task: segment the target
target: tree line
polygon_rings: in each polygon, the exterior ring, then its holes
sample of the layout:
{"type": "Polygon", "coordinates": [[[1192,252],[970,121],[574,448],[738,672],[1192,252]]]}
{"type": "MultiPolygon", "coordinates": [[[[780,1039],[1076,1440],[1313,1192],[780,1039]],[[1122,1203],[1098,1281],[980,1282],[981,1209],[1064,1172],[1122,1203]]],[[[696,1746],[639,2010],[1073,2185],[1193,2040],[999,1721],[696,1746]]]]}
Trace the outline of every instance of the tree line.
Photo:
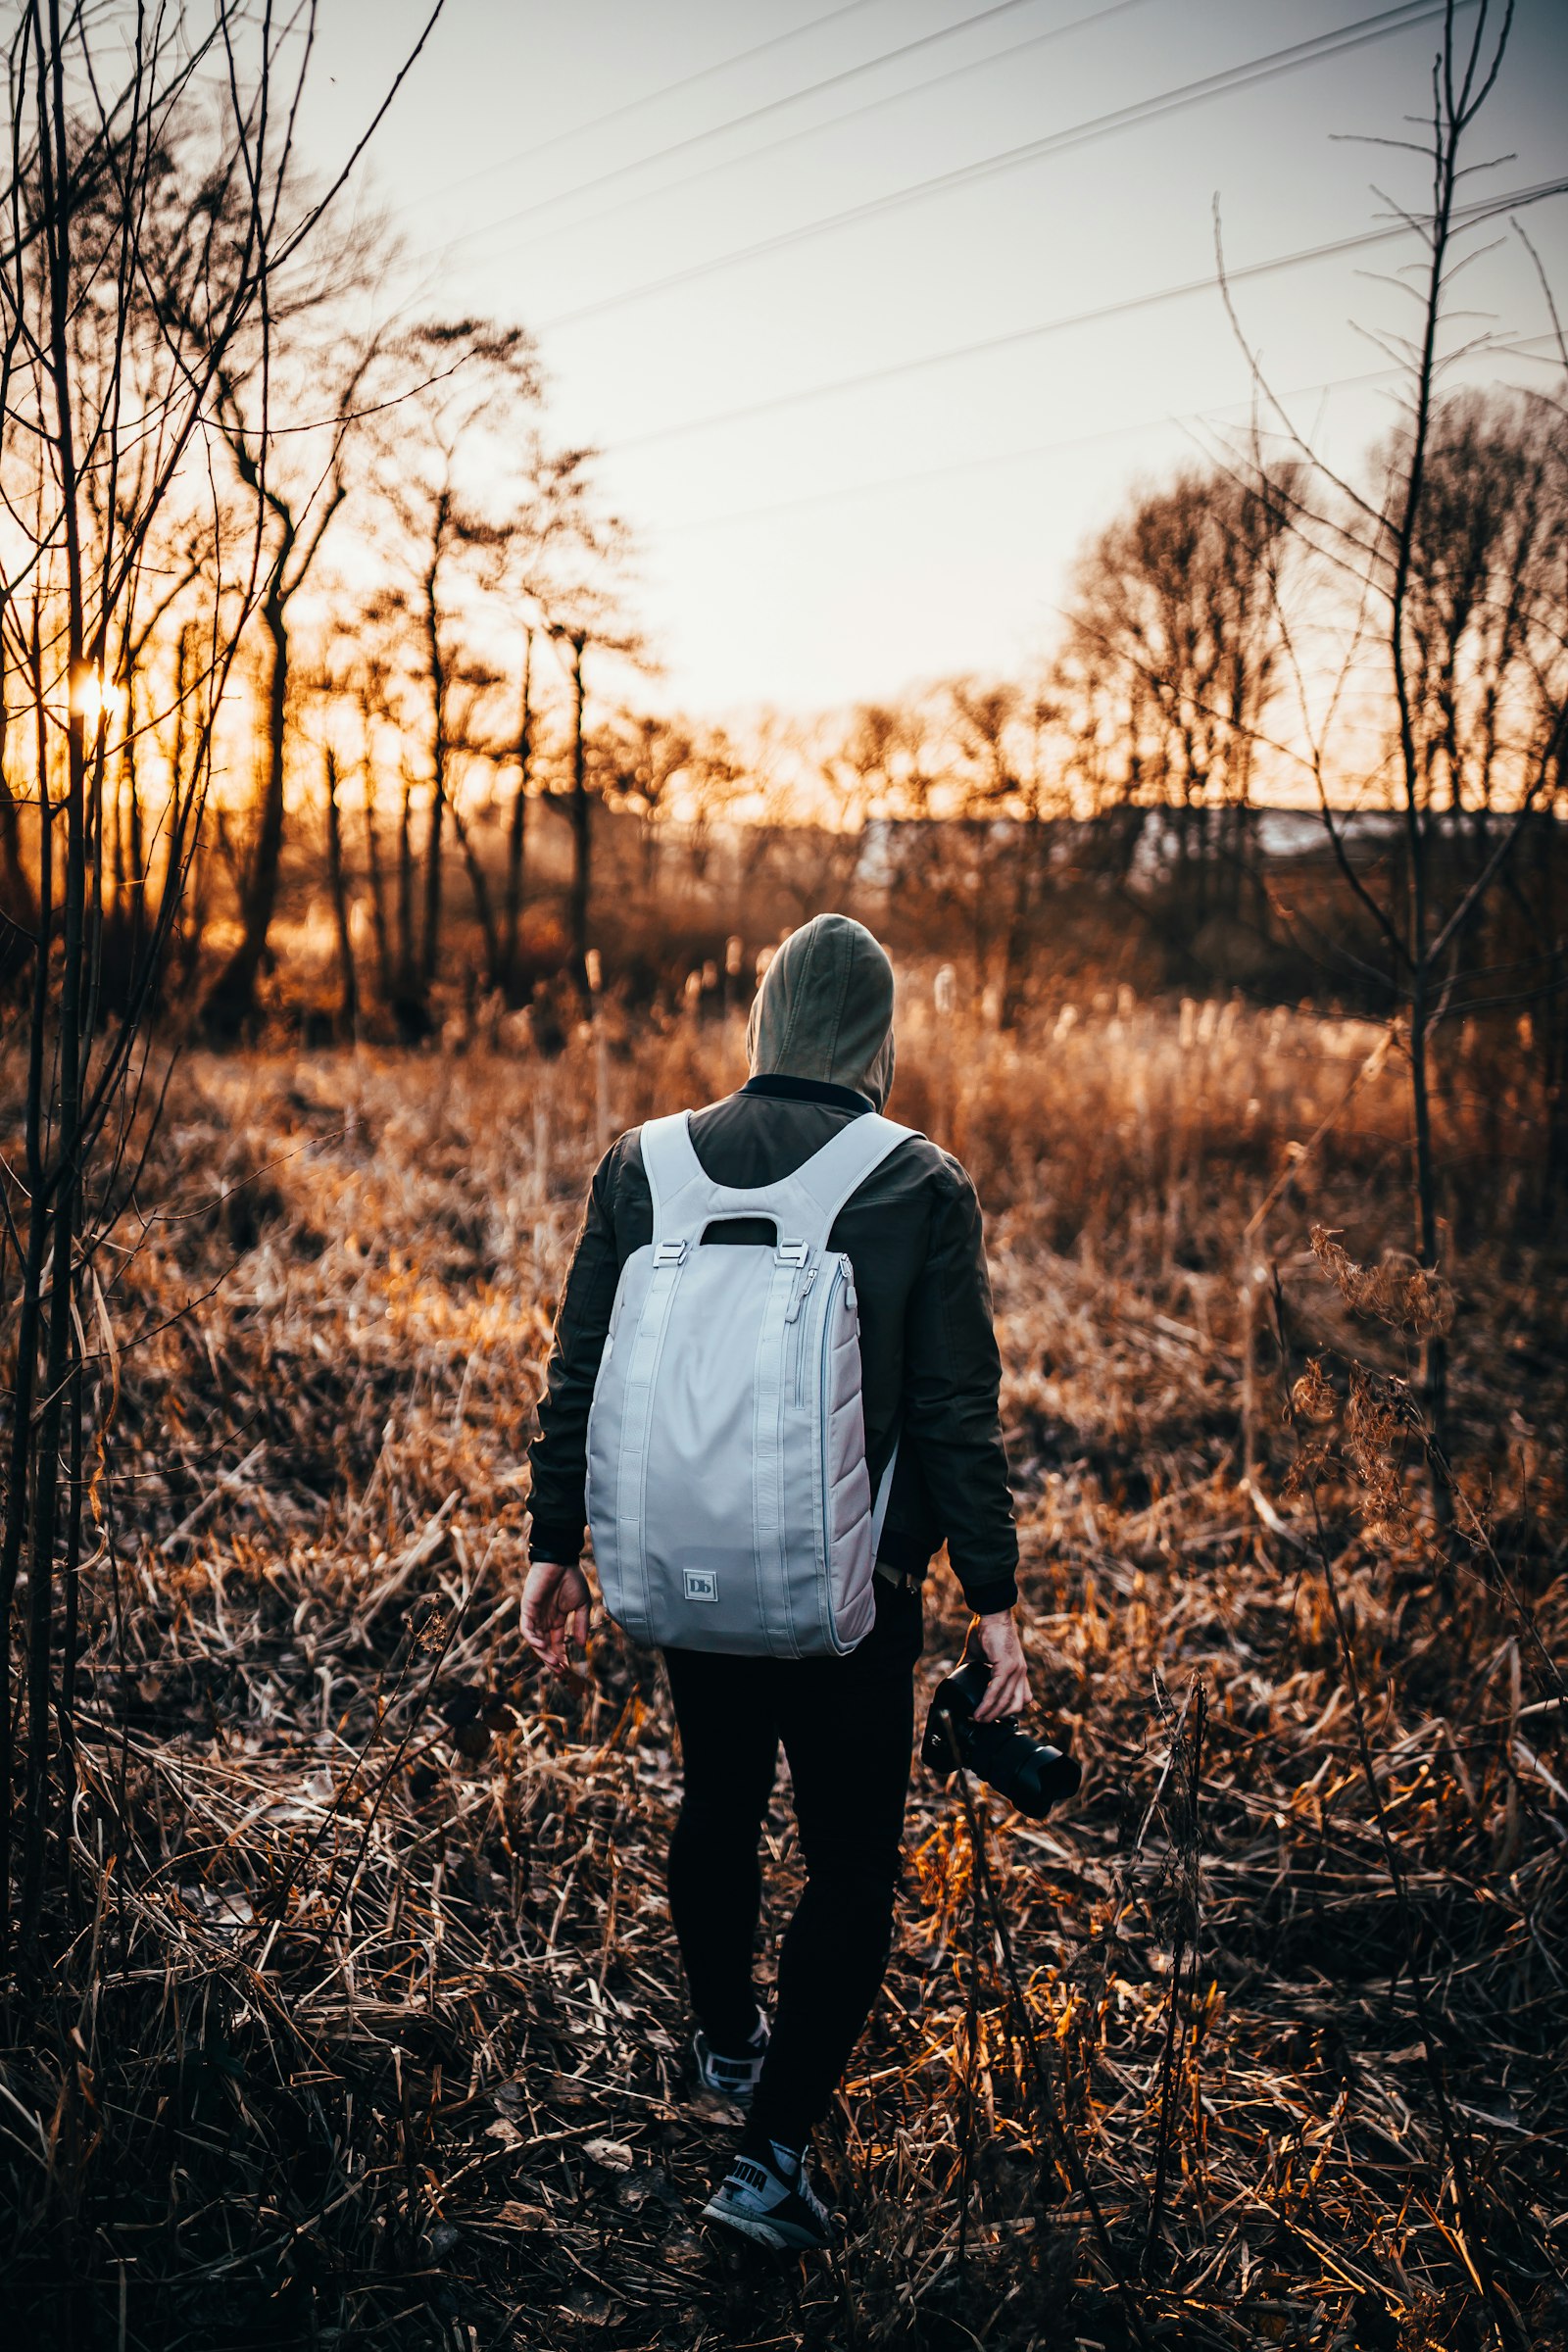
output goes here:
{"type": "MultiPolygon", "coordinates": [[[[264,1013],[288,901],[323,901],[335,943],[339,1021],[417,1040],[454,981],[519,1005],[556,971],[583,994],[599,929],[595,858],[610,858],[603,899],[642,903],[645,932],[731,927],[717,901],[744,881],[765,935],[827,905],[879,897],[969,956],[1005,1021],[1049,973],[1066,903],[1131,910],[1173,973],[1255,981],[1311,966],[1342,992],[1398,997],[1411,959],[1393,908],[1420,900],[1443,1009],[1529,997],[1561,1098],[1565,1058],[1559,855],[1568,593],[1568,462],[1561,392],[1446,391],[1433,346],[1393,429],[1349,477],[1318,461],[1261,383],[1253,432],[1133,491],[1078,556],[1054,645],[1027,678],[955,678],[806,723],[764,717],[742,733],[659,710],[630,604],[627,531],[597,492],[594,454],[553,431],[537,347],[521,325],[468,317],[387,324],[376,298],[396,252],[373,218],[280,238],[266,221],[266,305],[244,301],[249,183],[210,157],[192,74],[139,152],[133,266],[105,277],[123,231],[124,172],[112,144],[70,111],[74,276],[62,292],[74,439],[113,458],[81,469],[83,560],[124,559],[78,655],[60,636],[69,586],[15,527],[43,509],[35,441],[7,434],[9,537],[0,588],[0,978],[23,989],[42,927],[56,803],[46,772],[70,755],[60,699],[81,703],[95,991],[105,1005],[180,1009],[215,1044],[242,1041],[264,1013]],[[1292,895],[1270,873],[1259,808],[1284,800],[1316,810],[1340,890],[1292,895]],[[173,447],[118,419],[160,417],[157,368],[182,346],[203,352],[202,396],[173,447]]],[[[24,274],[37,253],[25,216],[47,205],[42,156],[13,180],[14,242],[24,274]]],[[[1431,318],[1441,315],[1453,237],[1439,204],[1431,318]]],[[[291,154],[279,187],[312,197],[291,154]]]]}

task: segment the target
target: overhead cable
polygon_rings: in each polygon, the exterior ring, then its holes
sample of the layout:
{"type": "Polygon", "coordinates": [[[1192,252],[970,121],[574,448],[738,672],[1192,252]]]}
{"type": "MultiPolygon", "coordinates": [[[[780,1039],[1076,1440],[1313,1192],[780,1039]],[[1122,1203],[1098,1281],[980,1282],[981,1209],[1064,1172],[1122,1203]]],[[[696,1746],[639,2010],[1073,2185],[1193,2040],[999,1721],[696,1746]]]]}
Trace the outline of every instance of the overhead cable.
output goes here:
{"type": "MultiPolygon", "coordinates": [[[[945,195],[1007,172],[1360,48],[1445,16],[1447,0],[1403,0],[1403,4],[1379,12],[1344,27],[1058,130],[1045,137],[929,177],[567,311],[538,322],[544,331],[573,325],[731,268],[772,256],[806,241],[876,219],[911,203],[945,195]]],[[[1476,6],[1478,0],[1452,0],[1456,10],[1476,6]]]]}
{"type": "MultiPolygon", "coordinates": [[[[1035,0],[998,0],[974,14],[708,127],[529,204],[513,213],[465,234],[457,243],[496,233],[578,196],[597,191],[661,163],[778,114],[832,89],[857,81],[897,62],[953,39],[983,24],[1037,4],[1035,0]]],[[[1144,4],[1149,0],[1111,0],[1109,4],[1032,36],[1018,48],[1050,42],[1144,4]]],[[[927,88],[961,73],[977,70],[1014,52],[1008,50],[968,62],[914,87],[927,88]]],[[[734,162],[750,162],[781,141],[749,150],[734,162]]],[[[884,104],[912,93],[900,91],[875,104],[884,104]]],[[[836,120],[854,120],[853,113],[836,120]]],[[[663,195],[665,187],[650,192],[663,195]]]]}
{"type": "MultiPolygon", "coordinates": [[[[1408,223],[1400,220],[1249,264],[1227,266],[1223,277],[1216,271],[990,336],[973,340],[639,433],[614,444],[616,452],[634,450],[771,415],[974,357],[993,354],[1086,325],[1092,325],[1234,284],[1292,270],[1323,259],[1388,242],[1409,233],[1408,223]]],[[[1567,192],[1568,177],[1537,184],[1456,207],[1451,221],[1456,230],[1567,192]]]]}
{"type": "MultiPolygon", "coordinates": [[[[695,517],[667,526],[660,536],[680,538],[694,532],[779,517],[789,514],[973,472],[1009,466],[1175,425],[1190,426],[1213,422],[1234,412],[1245,412],[1250,404],[1238,402],[1150,417],[1082,434],[822,490],[748,509],[695,517]]],[[[1277,395],[1284,400],[1389,382],[1408,371],[1392,367],[1291,387],[1277,395]]],[[[1544,335],[1488,348],[1493,355],[1556,358],[1555,336],[1544,335]]]]}
{"type": "MultiPolygon", "coordinates": [[[[844,4],[747,49],[694,71],[681,77],[471,172],[417,200],[421,205],[533,159],[574,139],[582,137],[806,36],[827,24],[882,4],[884,0],[844,0],[844,4]]],[[[413,208],[407,205],[396,208],[400,213],[413,208]]]]}
{"type": "MultiPolygon", "coordinates": [[[[633,192],[569,223],[574,235],[633,207],[679,193],[717,174],[745,168],[789,146],[800,144],[969,75],[980,74],[1035,49],[1050,45],[1076,31],[1092,27],[1134,7],[1148,5],[1150,0],[1112,0],[1112,4],[955,66],[915,82],[859,103],[822,121],[812,122],[648,190],[633,192]]],[[[551,229],[528,238],[513,250],[526,251],[553,238],[559,231],[551,229]]],[[[450,250],[492,233],[489,224],[458,240],[450,250]]]]}

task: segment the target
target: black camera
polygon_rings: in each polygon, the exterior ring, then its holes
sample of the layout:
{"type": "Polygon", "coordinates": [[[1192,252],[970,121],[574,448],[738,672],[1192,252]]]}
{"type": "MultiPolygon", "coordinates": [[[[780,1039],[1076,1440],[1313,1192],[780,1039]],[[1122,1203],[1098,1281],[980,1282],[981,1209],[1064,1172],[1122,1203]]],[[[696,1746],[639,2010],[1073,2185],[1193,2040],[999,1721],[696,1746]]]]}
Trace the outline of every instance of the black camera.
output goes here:
{"type": "Polygon", "coordinates": [[[990,1677],[990,1667],[978,1649],[967,1648],[957,1668],[939,1687],[932,1696],[921,1751],[922,1761],[934,1774],[947,1775],[962,1764],[1028,1817],[1043,1820],[1054,1803],[1072,1797],[1081,1786],[1082,1770],[1076,1759],[1056,1746],[1031,1739],[1012,1718],[978,1724],[973,1718],[990,1677]]]}

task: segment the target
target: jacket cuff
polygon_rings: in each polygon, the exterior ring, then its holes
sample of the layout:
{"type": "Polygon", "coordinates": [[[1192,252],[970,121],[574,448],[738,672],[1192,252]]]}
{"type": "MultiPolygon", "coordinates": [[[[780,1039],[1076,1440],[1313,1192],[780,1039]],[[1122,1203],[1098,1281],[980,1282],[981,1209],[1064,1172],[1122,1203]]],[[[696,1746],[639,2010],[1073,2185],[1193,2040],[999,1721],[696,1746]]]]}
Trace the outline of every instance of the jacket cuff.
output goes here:
{"type": "Polygon", "coordinates": [[[569,1566],[577,1566],[582,1550],[584,1530],[580,1523],[574,1527],[570,1522],[534,1518],[529,1521],[529,1558],[569,1566]]]}
{"type": "Polygon", "coordinates": [[[974,1614],[983,1616],[999,1613],[1015,1607],[1018,1597],[1016,1579],[1010,1574],[1004,1578],[977,1585],[965,1584],[963,1588],[965,1602],[974,1614]]]}

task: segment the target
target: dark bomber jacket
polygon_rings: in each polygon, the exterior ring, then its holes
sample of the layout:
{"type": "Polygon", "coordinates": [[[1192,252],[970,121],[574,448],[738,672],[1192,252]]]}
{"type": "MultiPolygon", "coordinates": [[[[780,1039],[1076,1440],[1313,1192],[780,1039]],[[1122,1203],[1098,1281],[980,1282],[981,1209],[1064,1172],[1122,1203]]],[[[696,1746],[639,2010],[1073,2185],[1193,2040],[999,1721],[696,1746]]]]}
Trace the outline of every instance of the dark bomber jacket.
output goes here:
{"type": "MultiPolygon", "coordinates": [[[[901,1450],[878,1557],[906,1575],[920,1577],[944,1540],[969,1607],[981,1615],[1010,1607],[1016,1598],[1017,1544],[999,1412],[1000,1367],[978,1200],[962,1166],[923,1137],[902,1144],[855,1193],[832,1228],[829,1245],[852,1260],[859,1304],[867,1456],[873,1491],[897,1437],[901,1450]]],[[[587,1419],[620,1270],[630,1253],[653,1239],[652,1201],[635,1129],[618,1139],[595,1172],[561,1305],[531,1461],[532,1554],[537,1559],[576,1562],[584,1535],[587,1419]]],[[[761,1186],[791,1173],[870,1102],[843,1086],[779,1075],[756,1076],[737,1094],[695,1113],[690,1128],[699,1159],[715,1182],[741,1188],[761,1186]]]]}

